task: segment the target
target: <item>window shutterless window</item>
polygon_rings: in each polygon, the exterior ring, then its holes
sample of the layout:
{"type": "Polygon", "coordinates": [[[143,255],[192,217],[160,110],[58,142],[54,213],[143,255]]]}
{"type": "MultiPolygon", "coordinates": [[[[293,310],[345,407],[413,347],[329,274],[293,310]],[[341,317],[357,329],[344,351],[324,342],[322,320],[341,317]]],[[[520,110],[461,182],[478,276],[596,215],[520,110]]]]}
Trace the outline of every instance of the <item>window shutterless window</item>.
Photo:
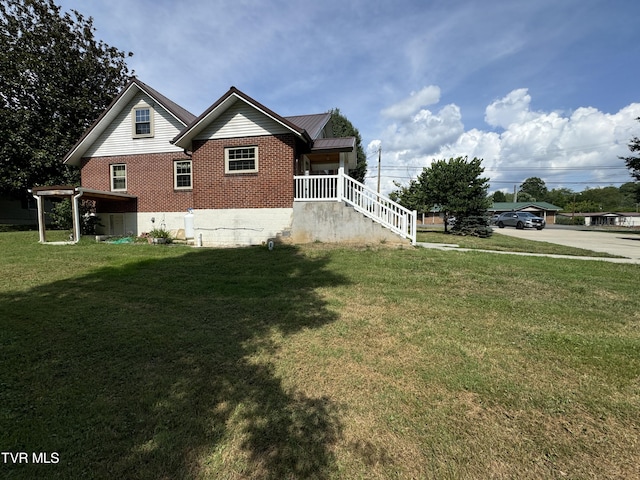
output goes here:
{"type": "Polygon", "coordinates": [[[190,160],[186,161],[174,161],[174,189],[192,189],[192,163],[190,160]]]}
{"type": "Polygon", "coordinates": [[[153,112],[151,107],[146,106],[133,109],[132,113],[133,137],[151,137],[154,135],[153,128],[153,112]]]}
{"type": "Polygon", "coordinates": [[[249,173],[258,171],[258,147],[253,146],[251,147],[229,147],[225,149],[225,173],[249,173]]]}
{"type": "Polygon", "coordinates": [[[118,191],[127,190],[127,183],[126,164],[114,164],[110,166],[111,172],[111,191],[118,191]]]}

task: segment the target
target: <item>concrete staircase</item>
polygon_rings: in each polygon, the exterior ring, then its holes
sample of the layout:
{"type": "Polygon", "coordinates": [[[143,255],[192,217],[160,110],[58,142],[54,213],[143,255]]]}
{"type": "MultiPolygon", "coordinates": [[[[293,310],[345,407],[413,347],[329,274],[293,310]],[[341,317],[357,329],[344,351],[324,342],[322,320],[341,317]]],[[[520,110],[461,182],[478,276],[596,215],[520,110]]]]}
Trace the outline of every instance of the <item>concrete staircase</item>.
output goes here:
{"type": "Polygon", "coordinates": [[[383,243],[394,244],[411,244],[410,240],[402,237],[343,202],[329,201],[317,201],[313,202],[294,202],[292,224],[289,238],[292,243],[308,243],[312,242],[335,243],[379,244],[383,243]]]}

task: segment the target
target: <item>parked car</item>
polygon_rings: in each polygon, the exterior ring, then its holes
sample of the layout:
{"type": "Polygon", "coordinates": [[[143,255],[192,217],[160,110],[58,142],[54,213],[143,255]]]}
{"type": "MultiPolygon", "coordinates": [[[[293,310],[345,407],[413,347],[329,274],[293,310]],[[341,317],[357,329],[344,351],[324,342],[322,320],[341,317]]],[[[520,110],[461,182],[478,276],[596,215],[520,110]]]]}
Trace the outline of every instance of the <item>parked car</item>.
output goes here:
{"type": "Polygon", "coordinates": [[[493,225],[497,225],[498,218],[501,216],[499,214],[495,214],[491,217],[490,222],[490,224],[493,225]]]}
{"type": "Polygon", "coordinates": [[[506,226],[512,226],[519,229],[528,228],[535,228],[539,231],[545,227],[546,223],[544,219],[528,212],[506,212],[499,215],[496,224],[499,228],[503,228],[506,226]]]}

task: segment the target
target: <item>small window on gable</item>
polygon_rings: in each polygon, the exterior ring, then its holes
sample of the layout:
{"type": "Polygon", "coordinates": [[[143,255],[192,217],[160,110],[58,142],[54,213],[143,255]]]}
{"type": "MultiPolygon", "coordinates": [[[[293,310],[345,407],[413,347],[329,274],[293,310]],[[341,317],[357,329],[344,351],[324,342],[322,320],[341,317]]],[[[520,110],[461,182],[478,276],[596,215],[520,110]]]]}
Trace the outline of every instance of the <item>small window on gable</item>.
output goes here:
{"type": "Polygon", "coordinates": [[[184,161],[174,161],[174,189],[192,189],[192,163],[190,160],[184,161]]]}
{"type": "Polygon", "coordinates": [[[110,166],[111,172],[111,191],[127,191],[127,181],[126,164],[114,164],[110,166]]]}
{"type": "Polygon", "coordinates": [[[154,137],[153,113],[152,108],[148,106],[141,106],[133,109],[132,114],[133,138],[154,137]]]}
{"type": "Polygon", "coordinates": [[[225,149],[225,173],[252,173],[258,171],[258,146],[252,146],[250,147],[229,147],[225,149]]]}

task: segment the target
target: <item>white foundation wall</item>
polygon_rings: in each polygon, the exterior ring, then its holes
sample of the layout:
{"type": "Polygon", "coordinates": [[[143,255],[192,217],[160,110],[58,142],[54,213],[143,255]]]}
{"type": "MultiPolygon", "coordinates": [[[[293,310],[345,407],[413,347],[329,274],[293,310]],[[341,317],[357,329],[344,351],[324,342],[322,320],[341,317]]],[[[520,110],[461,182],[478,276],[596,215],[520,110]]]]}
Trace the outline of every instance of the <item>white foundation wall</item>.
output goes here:
{"type": "MultiPolygon", "coordinates": [[[[193,210],[194,243],[198,244],[201,237],[203,246],[237,246],[258,245],[288,233],[291,227],[293,212],[293,208],[272,208],[268,209],[211,209],[193,210]]],[[[119,235],[127,234],[131,232],[138,236],[155,228],[163,228],[169,231],[176,231],[180,229],[185,229],[185,212],[157,212],[110,214],[100,214],[103,233],[119,235]],[[117,215],[123,215],[123,232],[114,232],[110,220],[117,215]]]]}

